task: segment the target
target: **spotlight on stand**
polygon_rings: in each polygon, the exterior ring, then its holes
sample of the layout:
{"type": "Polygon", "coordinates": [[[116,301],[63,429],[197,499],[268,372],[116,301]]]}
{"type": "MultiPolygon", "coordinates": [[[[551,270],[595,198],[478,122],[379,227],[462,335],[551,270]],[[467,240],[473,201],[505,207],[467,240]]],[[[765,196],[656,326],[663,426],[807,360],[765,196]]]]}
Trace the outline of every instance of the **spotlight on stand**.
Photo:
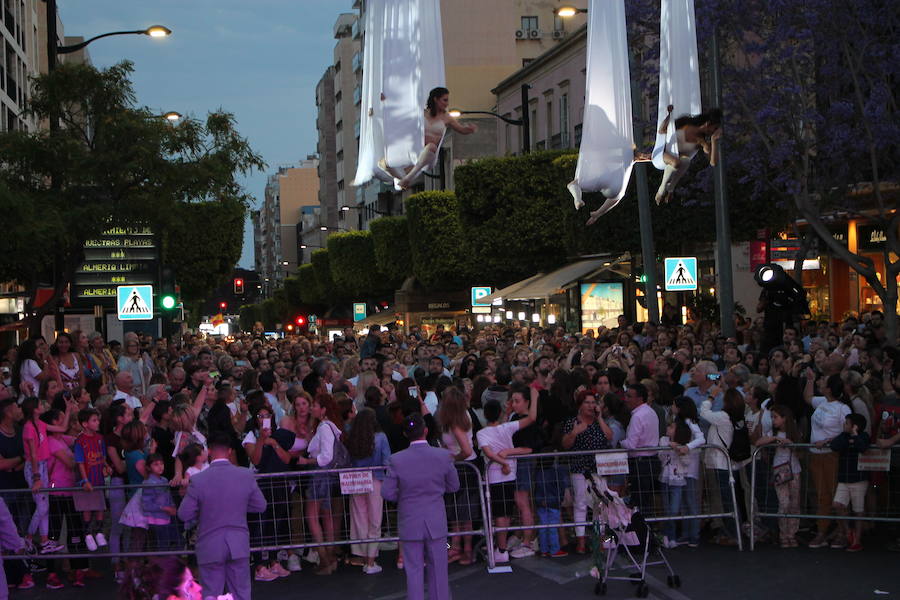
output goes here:
{"type": "Polygon", "coordinates": [[[799,316],[809,315],[809,307],[806,298],[806,293],[802,286],[791,277],[779,264],[769,263],[758,267],[753,278],[762,289],[758,310],[764,314],[764,334],[762,346],[763,352],[768,352],[773,348],[782,344],[784,327],[795,323],[799,316]]]}

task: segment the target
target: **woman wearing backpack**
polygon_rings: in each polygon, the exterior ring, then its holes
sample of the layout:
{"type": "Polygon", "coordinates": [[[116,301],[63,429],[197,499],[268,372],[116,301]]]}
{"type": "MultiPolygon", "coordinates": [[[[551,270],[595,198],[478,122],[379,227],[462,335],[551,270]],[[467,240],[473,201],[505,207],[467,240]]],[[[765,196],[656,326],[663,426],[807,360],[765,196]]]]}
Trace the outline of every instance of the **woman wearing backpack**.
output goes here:
{"type": "MultiPolygon", "coordinates": [[[[341,440],[343,425],[340,411],[332,396],[326,393],[318,393],[310,407],[312,416],[319,421],[316,431],[308,447],[309,458],[300,460],[306,464],[314,464],[321,469],[336,469],[350,466],[350,455],[341,440]]],[[[316,542],[334,542],[335,532],[339,527],[341,514],[339,500],[332,506],[338,481],[337,475],[332,473],[324,473],[313,476],[311,484],[307,489],[306,518],[311,535],[316,542]]],[[[328,575],[333,573],[338,565],[334,546],[322,546],[318,548],[319,565],[315,573],[319,575],[328,575]]]]}
{"type": "MultiPolygon", "coordinates": [[[[722,411],[711,411],[712,401],[720,391],[716,385],[708,389],[708,398],[701,404],[700,417],[711,424],[706,438],[708,444],[720,447],[724,451],[710,450],[705,453],[704,460],[705,467],[715,471],[718,482],[724,513],[730,513],[735,510],[734,498],[741,498],[741,492],[737,489],[740,481],[739,472],[750,459],[750,441],[745,422],[745,401],[743,395],[736,389],[730,389],[725,392],[723,400],[724,404],[722,411]],[[733,475],[735,483],[734,497],[728,482],[733,475]]],[[[734,546],[738,544],[738,529],[734,520],[727,517],[723,519],[725,534],[718,537],[715,542],[721,545],[734,546]]]]}

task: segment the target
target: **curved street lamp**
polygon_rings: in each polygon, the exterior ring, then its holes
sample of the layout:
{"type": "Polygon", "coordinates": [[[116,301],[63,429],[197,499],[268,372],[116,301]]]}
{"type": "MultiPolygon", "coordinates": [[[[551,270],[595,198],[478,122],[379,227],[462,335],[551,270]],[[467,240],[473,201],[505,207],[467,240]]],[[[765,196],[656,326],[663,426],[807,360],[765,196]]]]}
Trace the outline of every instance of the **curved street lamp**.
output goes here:
{"type": "Polygon", "coordinates": [[[166,27],[161,25],[154,25],[142,30],[134,30],[110,32],[98,35],[76,44],[66,46],[58,45],[56,51],[57,54],[66,54],[75,52],[81,50],[94,41],[106,37],[121,35],[146,35],[153,38],[161,38],[170,36],[173,32],[166,27]]]}
{"type": "Polygon", "coordinates": [[[529,91],[531,87],[529,84],[522,84],[521,88],[522,108],[522,119],[513,119],[491,111],[470,111],[455,109],[451,109],[448,113],[451,117],[456,118],[462,115],[476,114],[481,115],[489,115],[497,118],[511,125],[522,127],[522,153],[530,153],[531,130],[530,118],[528,113],[529,101],[529,91]]]}

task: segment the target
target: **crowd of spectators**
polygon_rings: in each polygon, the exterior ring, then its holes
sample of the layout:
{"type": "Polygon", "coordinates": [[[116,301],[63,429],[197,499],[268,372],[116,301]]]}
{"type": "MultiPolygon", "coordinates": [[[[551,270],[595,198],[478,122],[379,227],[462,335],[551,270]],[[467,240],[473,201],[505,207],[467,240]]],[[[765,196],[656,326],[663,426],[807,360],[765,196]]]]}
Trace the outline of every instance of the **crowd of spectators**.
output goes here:
{"type": "MultiPolygon", "coordinates": [[[[46,570],[46,587],[81,586],[100,573],[87,558],[53,559],[57,552],[112,554],[112,570],[121,578],[129,566],[118,554],[153,549],[180,550],[191,546],[193,524],[179,522],[176,510],[193,475],[207,468],[206,438],[223,433],[232,441],[234,462],[267,476],[257,480],[268,505],[264,513],[250,516],[252,546],[284,546],[379,537],[386,524],[380,486],[388,456],[408,446],[400,424],[413,411],[424,414],[431,444],[444,447],[458,462],[470,462],[486,476],[496,526],[521,525],[514,535],[497,532],[495,559],[502,562],[539,553],[550,558],[589,551],[584,527],[532,528],[536,524],[585,521],[590,511],[586,481],[595,466],[590,454],[561,461],[528,461],[528,453],[620,449],[629,451],[629,474],[608,476],[608,485],[648,515],[698,515],[701,505],[739,514],[739,519],[669,521],[660,528],[664,546],[695,547],[702,542],[736,546],[739,536],[749,536],[753,504],[759,513],[818,515],[818,521],[764,516],[753,524],[757,543],[859,551],[871,527],[863,517],[889,513],[900,485],[895,464],[886,471],[862,471],[859,456],[871,447],[889,448],[900,440],[900,359],[877,310],[836,323],[809,321],[785,328],[781,345],[763,349],[763,324],[738,317],[736,338],[725,338],[707,321],[668,326],[619,320],[616,327],[583,333],[524,327],[372,329],[363,334],[348,328],[330,340],[310,333],[275,339],[243,334],[222,338],[189,334],[166,340],[131,333],[118,343],[93,332],[60,333],[52,343],[38,336],[7,350],[0,360],[0,492],[35,560],[5,562],[9,583],[23,589],[35,585],[33,573],[46,570]],[[342,497],[334,475],[314,471],[349,466],[374,468],[371,492],[342,497]],[[829,518],[850,513],[861,519],[849,522],[829,518]]],[[[287,577],[312,561],[323,576],[348,563],[373,576],[381,571],[378,543],[254,553],[252,559],[256,581],[287,577]]],[[[477,479],[461,469],[461,489],[452,496],[451,531],[468,533],[481,518],[477,479]]],[[[453,537],[448,560],[466,565],[475,561],[472,534],[453,537]]]]}

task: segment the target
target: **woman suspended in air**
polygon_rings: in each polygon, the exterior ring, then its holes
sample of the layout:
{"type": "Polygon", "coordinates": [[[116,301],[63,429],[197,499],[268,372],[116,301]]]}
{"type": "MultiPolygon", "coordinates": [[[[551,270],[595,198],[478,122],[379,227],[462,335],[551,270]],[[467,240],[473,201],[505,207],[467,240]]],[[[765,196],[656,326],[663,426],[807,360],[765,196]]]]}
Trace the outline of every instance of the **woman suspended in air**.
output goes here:
{"type": "Polygon", "coordinates": [[[463,125],[448,113],[449,99],[449,89],[442,87],[436,87],[430,91],[425,110],[424,147],[417,160],[416,164],[407,170],[393,167],[388,167],[384,159],[379,160],[379,166],[395,178],[395,185],[402,189],[408,189],[422,172],[434,165],[443,138],[448,127],[461,134],[466,135],[476,132],[477,128],[475,124],[463,125]]]}
{"type": "MultiPolygon", "coordinates": [[[[675,187],[689,167],[690,163],[698,148],[702,148],[709,158],[710,165],[715,166],[717,158],[717,142],[722,134],[722,111],[716,107],[697,115],[685,115],[675,119],[675,124],[678,147],[678,157],[669,152],[662,153],[665,166],[662,181],[655,197],[657,204],[670,201],[675,187]]],[[[666,134],[670,122],[673,105],[667,107],[668,114],[661,124],[659,130],[660,134],[666,134]]]]}

